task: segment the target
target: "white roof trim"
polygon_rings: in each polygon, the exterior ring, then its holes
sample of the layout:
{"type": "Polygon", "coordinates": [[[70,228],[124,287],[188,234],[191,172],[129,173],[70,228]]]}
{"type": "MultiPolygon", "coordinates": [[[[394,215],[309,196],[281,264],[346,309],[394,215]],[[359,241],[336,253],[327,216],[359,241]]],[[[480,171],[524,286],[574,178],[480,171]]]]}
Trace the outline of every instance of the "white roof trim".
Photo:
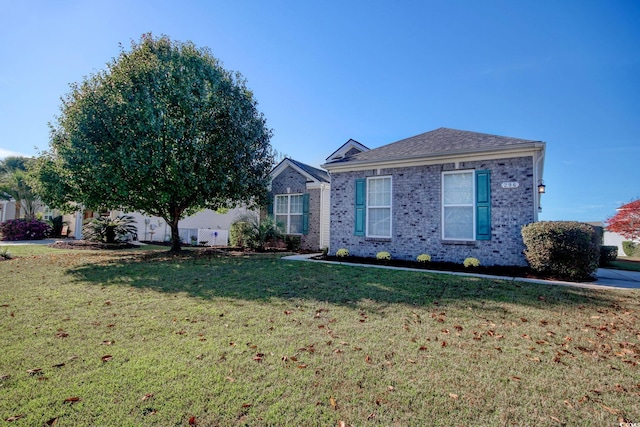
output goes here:
{"type": "Polygon", "coordinates": [[[325,159],[326,161],[342,159],[345,155],[350,149],[354,148],[363,152],[370,151],[370,149],[357,141],[353,140],[354,139],[350,139],[325,159]]]}
{"type": "Polygon", "coordinates": [[[288,158],[284,158],[274,169],[270,174],[271,176],[271,180],[273,180],[288,167],[292,168],[299,173],[307,178],[307,181],[311,181],[315,183],[320,183],[322,182],[298,166],[288,158]]]}

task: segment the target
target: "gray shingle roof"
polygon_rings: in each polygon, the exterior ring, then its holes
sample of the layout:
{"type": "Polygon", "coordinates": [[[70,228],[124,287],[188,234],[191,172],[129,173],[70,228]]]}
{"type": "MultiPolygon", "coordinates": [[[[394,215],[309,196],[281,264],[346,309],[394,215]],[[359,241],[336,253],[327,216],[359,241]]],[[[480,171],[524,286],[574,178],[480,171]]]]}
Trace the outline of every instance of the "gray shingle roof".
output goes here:
{"type": "Polygon", "coordinates": [[[286,160],[288,160],[300,168],[320,182],[329,183],[330,179],[329,174],[325,171],[308,165],[290,158],[286,160]]]}
{"type": "Polygon", "coordinates": [[[327,165],[340,163],[355,162],[371,162],[413,158],[423,158],[444,156],[452,154],[474,153],[508,148],[512,146],[534,145],[542,142],[530,140],[514,138],[447,128],[440,128],[411,137],[364,152],[359,153],[344,159],[327,163],[327,165]]]}

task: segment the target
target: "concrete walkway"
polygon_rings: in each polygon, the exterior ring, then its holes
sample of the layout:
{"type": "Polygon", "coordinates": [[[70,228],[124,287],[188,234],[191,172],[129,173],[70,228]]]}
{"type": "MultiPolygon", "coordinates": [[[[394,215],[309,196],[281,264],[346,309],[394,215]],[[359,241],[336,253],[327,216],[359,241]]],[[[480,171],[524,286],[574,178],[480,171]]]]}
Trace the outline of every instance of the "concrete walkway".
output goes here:
{"type": "Polygon", "coordinates": [[[44,239],[40,240],[36,240],[14,241],[0,241],[0,246],[5,246],[26,245],[47,245],[52,244],[58,241],[72,240],[74,239],[44,239]]]}
{"type": "MultiPolygon", "coordinates": [[[[381,268],[410,271],[477,277],[491,279],[519,281],[523,282],[578,287],[594,289],[640,289],[640,272],[599,268],[596,273],[597,279],[592,282],[572,282],[552,280],[546,280],[515,277],[483,275],[481,274],[457,272],[449,272],[434,270],[428,270],[365,264],[359,264],[363,267],[381,268]]],[[[287,260],[319,262],[332,264],[351,265],[356,264],[343,263],[332,261],[325,261],[311,260],[311,258],[321,254],[305,254],[282,257],[287,260]]]]}

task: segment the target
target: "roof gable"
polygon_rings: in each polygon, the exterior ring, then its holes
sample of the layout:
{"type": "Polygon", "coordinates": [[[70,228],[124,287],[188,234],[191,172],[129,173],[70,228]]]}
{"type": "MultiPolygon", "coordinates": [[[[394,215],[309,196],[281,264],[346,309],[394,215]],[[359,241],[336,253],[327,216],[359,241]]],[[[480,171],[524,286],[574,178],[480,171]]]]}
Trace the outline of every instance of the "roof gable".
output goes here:
{"type": "Polygon", "coordinates": [[[288,167],[291,167],[299,173],[306,177],[308,181],[320,183],[329,183],[330,179],[329,174],[325,171],[286,157],[271,171],[270,175],[272,180],[274,179],[288,167]]]}
{"type": "Polygon", "coordinates": [[[345,143],[332,154],[326,158],[327,162],[330,162],[338,160],[342,160],[346,158],[350,157],[358,153],[363,152],[369,151],[369,148],[358,142],[352,139],[350,139],[345,143]]]}

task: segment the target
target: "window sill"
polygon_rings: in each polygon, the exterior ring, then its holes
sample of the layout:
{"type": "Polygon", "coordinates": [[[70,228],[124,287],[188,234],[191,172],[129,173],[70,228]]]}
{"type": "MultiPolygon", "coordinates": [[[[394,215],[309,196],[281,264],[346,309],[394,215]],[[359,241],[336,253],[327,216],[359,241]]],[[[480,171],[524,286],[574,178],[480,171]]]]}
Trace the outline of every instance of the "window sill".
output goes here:
{"type": "Polygon", "coordinates": [[[460,246],[476,246],[477,241],[473,240],[441,240],[441,244],[443,245],[460,246]]]}
{"type": "Polygon", "coordinates": [[[365,237],[365,241],[376,242],[391,242],[392,240],[391,238],[373,237],[365,237]]]}

